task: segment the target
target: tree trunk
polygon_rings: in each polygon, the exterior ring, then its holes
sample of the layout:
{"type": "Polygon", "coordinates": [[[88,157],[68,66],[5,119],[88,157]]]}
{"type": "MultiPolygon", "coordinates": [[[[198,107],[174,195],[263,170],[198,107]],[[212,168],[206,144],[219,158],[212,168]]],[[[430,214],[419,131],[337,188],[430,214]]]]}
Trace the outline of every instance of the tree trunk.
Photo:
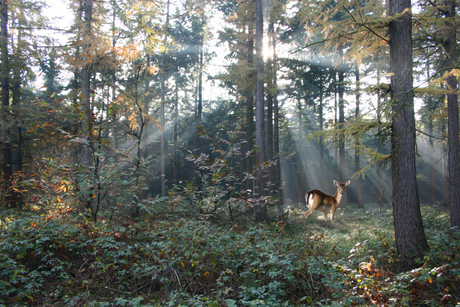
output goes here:
{"type": "MultiPolygon", "coordinates": [[[[203,64],[204,66],[203,48],[204,42],[203,35],[201,35],[199,44],[200,44],[199,48],[198,81],[195,99],[195,125],[196,131],[194,137],[194,154],[197,158],[201,154],[200,141],[199,133],[201,128],[202,120],[202,98],[203,76],[203,64]]],[[[195,183],[201,190],[201,182],[202,178],[201,175],[202,171],[200,169],[200,175],[198,175],[198,171],[196,163],[194,164],[195,183]]],[[[203,27],[203,13],[201,10],[201,24],[203,27]]]]}
{"type": "MultiPolygon", "coordinates": [[[[338,105],[338,94],[339,88],[337,74],[338,76],[338,71],[334,71],[334,81],[335,87],[334,96],[334,123],[337,127],[338,123],[338,112],[339,114],[338,105]]],[[[336,133],[334,137],[335,142],[334,143],[334,170],[335,176],[338,176],[339,174],[339,133],[336,133]]]]}
{"type": "Polygon", "coordinates": [[[274,154],[278,156],[277,158],[277,162],[275,166],[275,180],[274,178],[275,186],[275,191],[277,195],[278,206],[281,207],[283,204],[282,193],[281,170],[281,160],[279,156],[280,152],[279,145],[279,112],[277,83],[277,67],[276,44],[276,38],[273,32],[272,34],[272,53],[273,69],[272,73],[273,87],[273,98],[274,120],[274,154]]]}
{"type": "MultiPolygon", "coordinates": [[[[448,110],[448,160],[449,166],[450,218],[451,227],[460,227],[460,171],[459,140],[459,122],[458,97],[455,93],[457,89],[457,81],[456,76],[452,74],[447,79],[447,86],[451,93],[447,94],[448,110]]],[[[456,15],[455,8],[455,1],[451,0],[445,0],[445,9],[444,13],[446,18],[450,20],[445,27],[446,36],[443,44],[446,55],[446,60],[445,62],[446,68],[455,68],[457,63],[456,50],[456,36],[455,19],[456,15]]]]}
{"type": "Polygon", "coordinates": [[[392,175],[393,187],[392,200],[395,234],[395,241],[397,250],[401,257],[400,270],[406,270],[412,267],[414,256],[418,256],[429,249],[424,231],[417,189],[415,158],[415,123],[413,103],[414,96],[413,91],[412,62],[412,29],[410,7],[411,9],[411,0],[389,0],[390,15],[400,14],[407,10],[409,10],[390,23],[390,72],[393,74],[391,78],[392,119],[392,175]]]}
{"type": "MultiPolygon", "coordinates": [[[[360,92],[359,94],[360,88],[360,80],[359,69],[360,68],[356,67],[355,76],[356,74],[356,85],[357,89],[356,96],[356,102],[355,117],[357,121],[360,114],[360,92]]],[[[356,177],[356,190],[357,196],[358,208],[364,208],[364,204],[362,192],[361,180],[361,176],[356,177]]],[[[356,136],[355,141],[355,172],[358,172],[360,169],[360,159],[359,154],[360,140],[359,136],[356,136]]],[[[345,179],[344,181],[341,182],[345,182],[345,179]]]]}
{"type": "MultiPolygon", "coordinates": [[[[377,166],[378,168],[377,172],[378,176],[377,182],[378,188],[378,203],[380,212],[382,212],[384,204],[383,173],[383,165],[382,161],[379,161],[377,166]]],[[[381,107],[382,109],[381,102],[380,93],[378,93],[377,98],[377,109],[378,131],[378,152],[381,153],[383,148],[384,140],[382,134],[382,130],[381,125],[382,121],[381,116],[381,107]]],[[[380,70],[381,69],[377,68],[377,86],[380,87],[380,70]]]]}
{"type": "MultiPolygon", "coordinates": [[[[161,73],[161,97],[160,116],[161,134],[160,157],[160,177],[161,195],[162,197],[166,196],[166,141],[165,130],[166,126],[165,119],[165,98],[166,66],[166,51],[164,51],[162,56],[161,73]]],[[[167,38],[169,29],[169,8],[170,4],[169,0],[167,1],[166,26],[164,41],[164,48],[166,48],[167,38]]]]}
{"type": "Polygon", "coordinates": [[[179,162],[177,152],[178,154],[178,135],[179,113],[179,109],[178,111],[179,103],[179,96],[178,94],[179,90],[178,86],[179,82],[179,75],[180,74],[176,73],[175,78],[175,95],[174,104],[175,102],[174,111],[174,117],[175,115],[174,121],[173,142],[173,152],[172,156],[173,166],[173,179],[176,184],[178,180],[178,168],[179,162]]]}
{"type": "MultiPolygon", "coordinates": [[[[449,178],[448,157],[448,151],[447,146],[444,142],[442,143],[441,144],[443,153],[442,158],[442,200],[446,205],[449,204],[450,199],[449,201],[450,196],[449,191],[449,178]]],[[[447,138],[446,125],[444,121],[443,121],[441,125],[441,133],[442,137],[444,140],[447,138]]]]}
{"type": "MultiPolygon", "coordinates": [[[[254,89],[252,86],[248,86],[245,94],[246,96],[246,130],[247,152],[252,151],[254,146],[254,89]]],[[[250,72],[254,67],[254,29],[250,26],[252,23],[248,27],[248,43],[247,65],[250,72]]],[[[247,156],[246,163],[246,173],[253,173],[254,159],[253,153],[247,156]]],[[[249,179],[246,182],[246,190],[253,190],[253,181],[249,179]]],[[[251,72],[248,79],[253,79],[254,77],[251,72]]]]}
{"type": "MultiPolygon", "coordinates": [[[[324,152],[324,140],[323,136],[320,136],[319,141],[319,162],[320,184],[320,189],[324,190],[326,187],[326,174],[324,152]]],[[[319,100],[318,113],[318,119],[319,131],[323,131],[324,130],[323,99],[323,88],[321,87],[319,100]]],[[[321,80],[321,83],[323,83],[323,80],[321,80]]]]}
{"type": "MultiPolygon", "coordinates": [[[[273,90],[272,77],[273,69],[272,65],[272,61],[270,58],[267,65],[269,77],[267,87],[267,143],[266,145],[267,161],[273,160],[273,103],[272,88],[273,90]]],[[[268,171],[267,176],[267,184],[271,184],[267,187],[269,195],[273,193],[274,171],[273,167],[271,167],[266,171],[268,171]]]]}
{"type": "MultiPolygon", "coordinates": [[[[9,116],[10,98],[10,93],[9,89],[10,77],[9,56],[8,51],[8,0],[0,0],[0,12],[1,54],[1,86],[2,92],[1,92],[3,119],[7,120],[9,116]]],[[[3,149],[3,173],[4,183],[3,192],[7,206],[15,206],[15,202],[14,195],[11,184],[13,174],[12,161],[12,150],[10,140],[10,136],[11,132],[9,128],[1,132],[4,134],[5,141],[2,145],[3,149]]]]}
{"type": "Polygon", "coordinates": [[[92,163],[91,150],[92,128],[92,116],[90,83],[91,77],[91,62],[89,58],[89,49],[91,46],[91,24],[92,18],[93,0],[84,0],[83,8],[84,14],[83,43],[82,47],[84,56],[82,58],[84,63],[82,69],[81,75],[82,83],[81,89],[82,105],[83,114],[87,117],[82,121],[82,134],[87,143],[83,145],[82,165],[89,169],[92,163]]]}
{"type": "MultiPolygon", "coordinates": [[[[436,181],[435,166],[436,162],[435,155],[435,148],[433,140],[434,129],[433,124],[434,119],[433,118],[433,113],[434,109],[433,100],[431,97],[428,97],[426,102],[428,114],[428,134],[429,138],[428,142],[429,150],[429,161],[430,193],[430,204],[431,206],[435,205],[436,201],[436,181]]],[[[430,64],[429,60],[426,67],[427,71],[427,80],[430,80],[430,64]]]]}
{"type": "MultiPolygon", "coordinates": [[[[11,160],[14,174],[17,174],[16,181],[19,182],[22,176],[23,162],[22,157],[23,145],[22,134],[22,130],[19,124],[15,123],[12,127],[11,135],[12,151],[12,156],[11,160]]],[[[12,102],[13,112],[16,112],[16,110],[19,106],[21,98],[21,78],[20,74],[19,63],[13,67],[13,79],[12,102]]],[[[21,208],[22,206],[22,197],[21,193],[15,192],[13,189],[13,196],[16,207],[21,208]]],[[[18,62],[20,56],[18,50],[17,50],[14,57],[18,62]]],[[[21,39],[20,36],[21,30],[19,30],[18,35],[18,47],[21,39]]]]}
{"type": "MultiPolygon", "coordinates": [[[[265,161],[265,142],[264,119],[264,82],[263,47],[263,0],[256,0],[256,78],[256,144],[257,148],[256,155],[256,165],[258,166],[255,194],[257,200],[264,195],[264,190],[265,186],[264,181],[264,177],[262,173],[263,162],[265,161]]],[[[265,204],[259,202],[255,207],[255,217],[256,221],[262,221],[267,219],[267,213],[265,204]]]]}
{"type": "MultiPolygon", "coordinates": [[[[340,131],[339,134],[338,147],[339,155],[338,168],[339,172],[338,176],[340,182],[347,182],[346,174],[345,153],[345,135],[343,131],[340,131]]],[[[344,123],[344,106],[345,102],[344,97],[344,68],[339,68],[339,73],[338,71],[339,77],[338,91],[339,99],[339,123],[338,127],[342,130],[344,123]]],[[[341,208],[346,208],[348,205],[347,195],[347,191],[344,190],[341,203],[341,208]]],[[[340,49],[340,55],[342,55],[342,49],[340,49]]]]}

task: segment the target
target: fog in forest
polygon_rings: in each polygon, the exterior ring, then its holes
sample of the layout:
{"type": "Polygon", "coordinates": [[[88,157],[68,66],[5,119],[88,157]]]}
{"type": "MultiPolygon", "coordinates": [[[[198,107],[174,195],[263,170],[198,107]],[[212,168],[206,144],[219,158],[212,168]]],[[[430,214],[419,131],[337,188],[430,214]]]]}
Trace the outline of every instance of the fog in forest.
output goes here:
{"type": "MultiPolygon", "coordinates": [[[[24,145],[24,162],[60,161],[63,165],[82,165],[93,172],[95,177],[105,174],[107,181],[131,187],[136,201],[176,192],[186,183],[200,190],[211,175],[224,178],[232,173],[235,192],[220,197],[222,201],[236,195],[245,198],[258,193],[252,179],[260,176],[256,168],[259,162],[258,100],[263,102],[264,163],[275,163],[264,171],[266,196],[279,197],[283,204],[304,209],[304,194],[311,189],[319,189],[333,195],[336,189],[332,181],[352,181],[346,192],[345,204],[357,204],[359,196],[356,185],[359,177],[364,204],[390,204],[392,192],[391,157],[391,101],[388,89],[390,80],[388,50],[380,34],[382,28],[373,33],[359,32],[354,42],[342,42],[335,26],[321,30],[328,22],[320,8],[306,20],[301,19],[302,4],[269,3],[264,5],[261,50],[257,45],[254,7],[225,3],[166,2],[156,5],[147,1],[94,3],[91,11],[79,1],[56,1],[41,9],[25,9],[25,15],[38,24],[32,13],[39,13],[50,20],[36,30],[36,41],[12,26],[11,51],[18,50],[19,33],[25,36],[23,43],[38,48],[22,57],[36,60],[23,82],[26,96],[44,102],[39,112],[58,114],[57,118],[45,118],[22,124],[26,134],[19,136],[29,141],[37,130],[56,124],[52,146],[37,148],[30,142],[24,145]],[[259,56],[262,62],[262,82],[256,74],[259,56]],[[258,81],[264,86],[262,99],[256,91],[258,81]],[[218,168],[216,163],[224,163],[225,167],[218,168]]],[[[444,87],[443,80],[431,78],[439,66],[429,54],[416,53],[414,65],[417,142],[416,147],[416,163],[419,200],[423,204],[447,202],[447,159],[445,101],[436,91],[444,87]]],[[[371,17],[375,13],[363,4],[361,11],[371,17]]],[[[213,185],[220,181],[215,178],[206,184],[213,185]]],[[[331,6],[331,14],[341,14],[331,6]]],[[[374,11],[385,10],[379,4],[374,11]]]]}

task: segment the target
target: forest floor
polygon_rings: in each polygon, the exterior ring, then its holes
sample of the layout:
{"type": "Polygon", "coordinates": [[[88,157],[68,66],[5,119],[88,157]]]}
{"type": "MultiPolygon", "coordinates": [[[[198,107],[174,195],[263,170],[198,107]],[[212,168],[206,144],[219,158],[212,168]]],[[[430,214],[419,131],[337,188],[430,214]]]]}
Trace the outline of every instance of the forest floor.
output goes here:
{"type": "Polygon", "coordinates": [[[416,260],[416,269],[406,272],[397,272],[398,258],[395,248],[392,212],[389,206],[381,211],[375,206],[358,209],[352,205],[337,211],[334,224],[325,221],[323,212],[316,212],[307,219],[303,217],[303,209],[294,209],[282,218],[273,217],[270,223],[255,224],[246,217],[232,223],[211,222],[205,217],[189,214],[186,202],[167,208],[161,212],[162,219],[146,214],[144,220],[134,223],[121,221],[109,223],[105,221],[94,223],[77,214],[62,211],[32,212],[19,214],[3,211],[0,224],[0,306],[277,306],[455,306],[460,300],[460,239],[448,230],[449,217],[442,206],[422,207],[425,229],[431,249],[424,257],[416,260]]]}

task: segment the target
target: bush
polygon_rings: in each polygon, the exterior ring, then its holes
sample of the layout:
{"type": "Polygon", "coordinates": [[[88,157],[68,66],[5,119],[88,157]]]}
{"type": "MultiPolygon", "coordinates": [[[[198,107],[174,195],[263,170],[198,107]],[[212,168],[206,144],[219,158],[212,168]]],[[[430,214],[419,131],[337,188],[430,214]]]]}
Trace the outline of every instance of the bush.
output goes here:
{"type": "MultiPolygon", "coordinates": [[[[368,214],[365,222],[359,216],[367,213],[355,210],[341,216],[341,221],[325,227],[313,219],[306,224],[292,216],[289,223],[223,226],[204,220],[184,218],[173,219],[174,206],[167,205],[170,219],[164,220],[147,220],[135,223],[128,222],[116,224],[103,222],[94,223],[84,217],[61,211],[45,216],[26,214],[15,219],[3,215],[0,234],[0,302],[5,306],[164,306],[298,306],[321,305],[361,306],[376,305],[439,305],[454,306],[459,300],[459,237],[448,230],[448,218],[431,209],[424,213],[431,249],[420,262],[419,269],[399,274],[393,273],[398,260],[392,243],[391,216],[386,212],[377,217],[368,214]]],[[[178,216],[184,215],[183,207],[178,205],[178,216]]]]}

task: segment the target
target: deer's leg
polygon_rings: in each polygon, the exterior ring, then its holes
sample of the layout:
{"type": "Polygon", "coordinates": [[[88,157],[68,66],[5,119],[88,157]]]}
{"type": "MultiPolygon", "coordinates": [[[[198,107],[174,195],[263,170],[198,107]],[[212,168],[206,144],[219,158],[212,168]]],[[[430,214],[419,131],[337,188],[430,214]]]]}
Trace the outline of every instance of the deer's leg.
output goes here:
{"type": "Polygon", "coordinates": [[[337,210],[331,210],[331,217],[332,225],[334,223],[334,219],[335,211],[337,210]]]}
{"type": "Polygon", "coordinates": [[[312,207],[306,212],[304,217],[306,218],[310,215],[316,210],[312,209],[314,208],[312,207]]]}

